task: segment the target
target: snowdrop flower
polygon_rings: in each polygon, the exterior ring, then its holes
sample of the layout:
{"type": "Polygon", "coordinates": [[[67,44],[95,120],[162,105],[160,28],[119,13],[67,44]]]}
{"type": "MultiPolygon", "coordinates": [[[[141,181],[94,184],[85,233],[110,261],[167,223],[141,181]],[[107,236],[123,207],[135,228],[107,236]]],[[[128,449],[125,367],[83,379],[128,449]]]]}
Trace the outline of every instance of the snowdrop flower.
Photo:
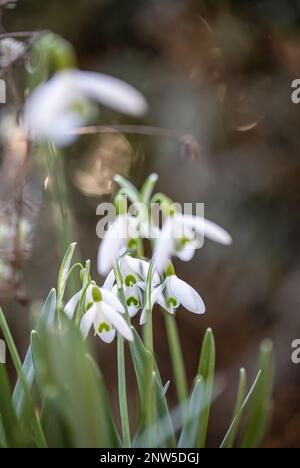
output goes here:
{"type": "Polygon", "coordinates": [[[167,218],[161,230],[154,249],[154,256],[156,263],[156,269],[160,274],[164,271],[170,258],[174,255],[184,261],[190,261],[193,257],[196,250],[202,246],[204,237],[224,245],[230,245],[232,241],[231,235],[221,227],[214,223],[208,220],[198,216],[188,215],[184,215],[179,213],[175,213],[167,218]]]}
{"type": "MultiPolygon", "coordinates": [[[[187,283],[177,277],[173,266],[170,261],[167,269],[165,281],[159,286],[153,289],[151,296],[151,306],[153,307],[156,302],[169,313],[174,314],[175,310],[181,305],[191,312],[195,314],[201,315],[205,313],[205,305],[202,299],[195,289],[194,289],[187,283]]],[[[140,324],[142,325],[146,323],[147,319],[147,311],[145,306],[141,315],[140,324]]]]}
{"type": "Polygon", "coordinates": [[[88,337],[89,332],[92,327],[94,328],[94,334],[98,336],[106,343],[111,343],[115,336],[117,330],[127,341],[133,341],[133,335],[131,329],[122,315],[124,313],[124,309],[121,303],[111,292],[93,285],[88,288],[87,297],[88,305],[86,313],[83,316],[81,321],[80,328],[84,338],[88,337]]]}
{"type": "Polygon", "coordinates": [[[98,251],[98,257],[97,262],[99,274],[106,275],[112,268],[115,262],[126,250],[131,248],[140,238],[149,238],[151,235],[151,228],[148,224],[147,220],[140,216],[133,216],[127,213],[116,216],[115,220],[110,226],[100,244],[98,251]]]}
{"type": "Polygon", "coordinates": [[[58,72],[47,82],[38,86],[29,97],[25,106],[24,117],[25,125],[31,138],[38,141],[51,140],[59,146],[64,146],[70,144],[76,139],[76,135],[71,135],[71,131],[87,123],[91,116],[91,108],[88,104],[93,101],[100,103],[118,111],[135,116],[139,116],[145,113],[147,109],[146,99],[134,88],[121,80],[103,74],[92,72],[86,72],[73,69],[58,72]]]}
{"type": "MultiPolygon", "coordinates": [[[[129,255],[126,255],[120,259],[120,269],[124,283],[124,290],[130,317],[134,317],[143,307],[143,297],[146,286],[146,282],[150,266],[150,263],[144,260],[134,258],[129,255]]],[[[160,283],[160,276],[155,271],[152,280],[152,285],[153,287],[160,283]]]]}
{"type": "MultiPolygon", "coordinates": [[[[123,288],[128,309],[129,316],[132,318],[143,308],[144,293],[146,289],[146,282],[150,266],[150,262],[140,259],[134,258],[129,255],[123,255],[119,261],[119,266],[123,282],[123,288]]],[[[112,270],[104,283],[103,287],[112,291],[117,296],[117,287],[115,283],[115,278],[114,271],[112,270]]],[[[152,286],[157,286],[160,282],[160,278],[156,271],[154,272],[152,280],[152,286]]]]}

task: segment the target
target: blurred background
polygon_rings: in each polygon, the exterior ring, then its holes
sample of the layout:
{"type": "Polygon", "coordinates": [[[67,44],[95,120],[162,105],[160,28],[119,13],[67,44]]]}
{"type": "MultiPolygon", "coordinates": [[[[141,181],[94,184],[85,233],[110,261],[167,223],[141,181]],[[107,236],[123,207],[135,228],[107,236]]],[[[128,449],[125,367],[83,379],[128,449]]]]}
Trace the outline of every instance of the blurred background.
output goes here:
{"type": "MultiPolygon", "coordinates": [[[[199,141],[199,153],[194,159],[179,141],[147,136],[129,136],[121,133],[83,137],[66,152],[64,159],[74,227],[82,259],[90,258],[95,262],[98,243],[95,228],[97,222],[96,207],[102,200],[110,200],[116,189],[111,179],[115,173],[122,173],[139,186],[150,172],[156,171],[160,176],[158,188],[177,202],[204,202],[206,216],[225,227],[233,235],[234,243],[229,249],[207,241],[192,263],[176,263],[178,273],[199,291],[207,305],[207,314],[202,320],[183,310],[178,311],[178,323],[190,382],[197,367],[202,337],[207,326],[213,327],[216,336],[218,376],[225,388],[215,403],[209,431],[209,446],[216,446],[222,439],[231,417],[240,366],[244,365],[253,377],[260,341],[267,336],[275,342],[277,370],[272,424],[266,447],[300,447],[300,367],[291,362],[292,341],[300,337],[300,107],[291,102],[291,82],[300,76],[300,2],[296,0],[222,0],[74,0],[20,0],[16,9],[3,11],[2,31],[52,30],[69,39],[75,47],[81,68],[108,73],[126,80],[143,92],[150,104],[150,111],[142,121],[134,121],[103,108],[98,124],[136,123],[174,130],[178,135],[191,134],[199,141]]],[[[55,284],[61,255],[57,234],[58,218],[50,205],[49,185],[35,153],[24,181],[22,177],[22,139],[8,137],[10,103],[17,100],[17,89],[8,89],[8,103],[1,107],[0,202],[0,297],[18,346],[23,355],[28,345],[29,331],[40,303],[55,284]],[[22,228],[26,234],[26,244],[21,251],[10,241],[20,204],[23,197],[24,220],[22,228]]],[[[93,344],[117,410],[115,343],[107,347],[98,342],[93,344]]],[[[170,379],[170,362],[161,311],[155,313],[155,349],[164,380],[170,379]]],[[[134,377],[130,377],[129,389],[131,414],[134,415],[137,400],[134,377]]],[[[24,86],[25,74],[20,66],[16,79],[24,86]]],[[[175,389],[171,383],[170,396],[175,403],[175,389]]]]}

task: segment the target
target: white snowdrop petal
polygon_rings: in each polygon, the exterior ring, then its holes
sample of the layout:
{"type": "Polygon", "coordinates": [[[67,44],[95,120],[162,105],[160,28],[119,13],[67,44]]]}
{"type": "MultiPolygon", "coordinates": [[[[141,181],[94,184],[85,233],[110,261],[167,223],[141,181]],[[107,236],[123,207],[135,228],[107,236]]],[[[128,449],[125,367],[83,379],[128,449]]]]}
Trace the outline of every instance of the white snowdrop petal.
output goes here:
{"type": "Polygon", "coordinates": [[[76,135],[69,135],[72,130],[86,123],[88,116],[85,112],[79,111],[78,103],[85,105],[90,101],[95,100],[107,106],[125,113],[138,116],[143,114],[147,109],[147,103],[143,95],[130,85],[110,76],[91,72],[84,72],[74,69],[57,72],[49,81],[38,86],[29,97],[25,105],[24,114],[24,121],[30,137],[36,140],[52,140],[61,146],[69,144],[76,139],[76,135]]]}
{"type": "Polygon", "coordinates": [[[168,262],[172,255],[173,255],[175,242],[172,233],[173,231],[172,222],[169,218],[164,224],[155,245],[153,257],[155,261],[155,266],[158,273],[160,274],[164,273],[168,262]]]}
{"type": "Polygon", "coordinates": [[[145,306],[142,311],[140,318],[140,325],[145,325],[147,321],[147,310],[146,306],[145,306]]]}
{"type": "Polygon", "coordinates": [[[131,330],[127,323],[121,314],[117,312],[111,307],[103,302],[102,307],[102,311],[104,319],[116,329],[125,339],[129,341],[133,341],[133,335],[131,330]]]}
{"type": "Polygon", "coordinates": [[[116,332],[114,329],[112,329],[108,331],[102,331],[101,333],[97,333],[97,337],[98,335],[100,339],[107,344],[110,344],[114,340],[116,332]]]}
{"type": "Polygon", "coordinates": [[[103,284],[103,289],[110,291],[112,290],[116,280],[114,270],[111,270],[103,284]]]}
{"type": "Polygon", "coordinates": [[[144,96],[132,86],[116,78],[104,74],[92,72],[84,72],[76,71],[76,79],[78,83],[78,88],[87,96],[98,101],[100,103],[118,111],[123,112],[130,115],[137,116],[143,115],[147,110],[148,106],[144,96]]]}
{"type": "Polygon", "coordinates": [[[114,309],[118,312],[123,314],[125,313],[124,308],[121,302],[120,301],[113,293],[102,288],[100,288],[101,293],[103,301],[114,309]]]}
{"type": "Polygon", "coordinates": [[[186,245],[186,246],[182,248],[179,252],[176,252],[176,256],[182,261],[187,262],[191,261],[195,254],[195,247],[192,245],[186,245]]]}
{"type": "Polygon", "coordinates": [[[162,294],[166,286],[166,281],[164,281],[161,285],[154,289],[151,294],[151,303],[152,307],[153,307],[155,303],[156,303],[158,299],[162,294]]]}
{"type": "Polygon", "coordinates": [[[78,100],[78,95],[72,71],[58,73],[46,83],[39,85],[32,93],[29,97],[25,105],[24,114],[24,122],[30,136],[37,140],[56,138],[61,138],[63,143],[64,139],[75,138],[63,134],[62,131],[69,131],[82,122],[79,112],[74,112],[72,104],[78,100]]]}
{"type": "Polygon", "coordinates": [[[90,330],[94,322],[97,315],[97,307],[95,303],[83,316],[81,320],[80,327],[81,333],[85,339],[88,335],[90,330]]]}
{"type": "Polygon", "coordinates": [[[179,302],[187,309],[192,312],[196,314],[204,314],[205,310],[205,306],[203,301],[199,294],[187,283],[180,279],[175,275],[168,278],[168,288],[172,296],[174,296],[177,300],[179,302]]]}
{"type": "Polygon", "coordinates": [[[128,307],[128,313],[130,317],[130,318],[134,318],[137,314],[139,310],[139,308],[137,306],[131,305],[129,306],[128,307]]]}
{"type": "Polygon", "coordinates": [[[99,246],[97,264],[98,268],[98,272],[102,275],[107,274],[112,268],[114,263],[118,257],[122,249],[125,245],[127,240],[127,222],[126,215],[122,215],[117,217],[117,218],[107,231],[99,246]]]}
{"type": "Polygon", "coordinates": [[[94,286],[95,285],[91,284],[87,287],[86,291],[85,300],[85,307],[87,307],[91,302],[92,304],[93,300],[92,291],[94,286]]]}
{"type": "MultiPolygon", "coordinates": [[[[164,282],[154,289],[151,294],[151,304],[152,308],[154,307],[155,303],[159,304],[160,306],[170,312],[170,310],[167,306],[164,296],[162,294],[166,286],[166,282],[164,282]]],[[[140,325],[144,325],[147,321],[147,313],[146,304],[142,312],[140,319],[140,325]]]]}
{"type": "Polygon", "coordinates": [[[69,319],[72,319],[74,315],[76,308],[78,305],[81,298],[82,292],[82,290],[81,290],[77,293],[69,300],[64,309],[64,313],[68,316],[69,319]]]}
{"type": "Polygon", "coordinates": [[[197,233],[201,235],[210,239],[211,240],[224,245],[230,245],[232,242],[232,238],[230,234],[220,226],[215,223],[204,218],[194,216],[190,215],[183,215],[184,223],[186,223],[190,226],[196,229],[197,233]]]}
{"type": "Polygon", "coordinates": [[[168,305],[165,298],[163,294],[159,296],[157,300],[157,304],[164,309],[169,313],[174,314],[174,307],[168,305]]]}

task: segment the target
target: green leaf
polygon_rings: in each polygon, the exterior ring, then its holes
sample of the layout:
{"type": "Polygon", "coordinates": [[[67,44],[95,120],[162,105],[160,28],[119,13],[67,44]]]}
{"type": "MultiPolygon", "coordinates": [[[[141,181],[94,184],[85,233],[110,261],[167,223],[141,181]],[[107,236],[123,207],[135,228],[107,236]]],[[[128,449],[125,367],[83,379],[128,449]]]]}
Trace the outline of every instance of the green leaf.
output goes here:
{"type": "Polygon", "coordinates": [[[203,382],[203,410],[199,416],[196,444],[196,448],[204,448],[205,446],[212,398],[214,379],[215,367],[216,353],[214,336],[212,330],[208,329],[203,340],[198,371],[198,376],[202,378],[203,382]]]}
{"type": "Polygon", "coordinates": [[[128,409],[127,395],[126,380],[125,359],[124,340],[119,334],[117,338],[118,342],[117,346],[118,348],[118,381],[119,403],[120,413],[122,430],[123,444],[124,448],[131,448],[131,440],[129,420],[128,409]]]}
{"type": "Polygon", "coordinates": [[[154,188],[155,185],[159,178],[157,174],[153,173],[147,178],[142,187],[140,191],[140,196],[142,204],[143,203],[148,204],[151,198],[154,188]]]}
{"type": "Polygon", "coordinates": [[[249,392],[246,397],[242,402],[242,403],[237,410],[240,400],[241,396],[244,391],[244,386],[246,386],[246,381],[245,383],[244,377],[241,378],[238,393],[236,408],[235,416],[229,429],[220,447],[221,448],[232,448],[236,434],[243,414],[245,410],[246,406],[248,406],[254,396],[261,379],[261,371],[259,371],[257,376],[249,392]]]}
{"type": "Polygon", "coordinates": [[[43,423],[50,446],[77,448],[101,447],[112,448],[120,445],[114,429],[112,430],[111,417],[108,410],[108,404],[102,382],[95,373],[95,369],[87,359],[88,353],[87,345],[83,340],[79,330],[74,323],[63,317],[59,329],[56,323],[49,329],[42,329],[40,333],[41,340],[37,342],[38,354],[34,360],[39,387],[49,411],[43,416],[43,423]],[[58,427],[58,433],[54,431],[58,427]]]}
{"type": "Polygon", "coordinates": [[[0,439],[4,445],[4,443],[11,447],[16,447],[19,442],[17,437],[18,427],[18,422],[13,405],[11,399],[11,391],[10,386],[7,375],[6,370],[3,364],[0,364],[0,430],[0,439]]]}
{"type": "Polygon", "coordinates": [[[199,421],[202,415],[205,410],[205,383],[202,375],[196,379],[190,399],[188,405],[183,405],[185,416],[185,420],[180,436],[178,444],[178,448],[195,448],[198,436],[199,425],[199,421]]]}
{"type": "Polygon", "coordinates": [[[106,411],[106,419],[108,424],[107,428],[109,433],[111,434],[111,438],[113,443],[113,447],[120,448],[121,446],[121,442],[120,437],[116,428],[113,415],[111,408],[111,402],[110,404],[108,393],[104,381],[103,376],[99,368],[93,358],[89,354],[85,356],[89,365],[90,365],[93,372],[98,383],[99,391],[101,395],[101,399],[102,399],[104,403],[104,407],[106,411]]]}
{"type": "Polygon", "coordinates": [[[173,425],[169,410],[168,404],[166,398],[166,385],[164,388],[161,383],[161,378],[154,371],[154,381],[156,402],[157,420],[157,443],[158,447],[163,448],[172,448],[176,447],[176,443],[173,425]]]}
{"type": "Polygon", "coordinates": [[[26,405],[28,409],[28,416],[30,419],[32,428],[36,437],[36,442],[39,447],[46,447],[46,441],[41,427],[40,422],[36,414],[35,409],[34,403],[31,395],[30,390],[27,384],[26,378],[23,372],[22,364],[13,339],[11,334],[2,309],[0,307],[0,328],[2,329],[5,340],[9,350],[15,368],[19,379],[23,387],[24,397],[26,401],[26,405]]]}
{"type": "Polygon", "coordinates": [[[153,371],[152,387],[151,391],[154,391],[155,396],[156,416],[158,421],[156,428],[157,432],[155,437],[160,447],[175,447],[175,439],[174,430],[163,386],[158,368],[154,358],[150,352],[145,347],[136,330],[132,327],[131,327],[134,337],[134,342],[130,345],[131,353],[135,371],[138,386],[140,407],[139,408],[139,429],[136,437],[135,446],[142,446],[144,445],[147,433],[151,437],[150,433],[152,428],[147,427],[146,422],[146,413],[147,411],[145,397],[145,386],[148,380],[146,374],[147,364],[147,360],[151,360],[153,371]]]}
{"type": "Polygon", "coordinates": [[[129,200],[133,203],[140,202],[140,194],[139,192],[133,184],[126,179],[120,175],[116,175],[114,178],[115,182],[123,189],[124,194],[128,196],[129,200]]]}
{"type": "MultiPolygon", "coordinates": [[[[54,321],[56,310],[56,293],[55,289],[52,289],[49,294],[44,305],[41,313],[38,319],[36,328],[38,333],[43,325],[48,327],[52,325],[54,321]]],[[[24,411],[25,403],[25,398],[24,387],[20,379],[18,378],[13,394],[13,403],[17,414],[20,419],[24,411]]],[[[34,373],[34,368],[32,360],[31,347],[29,346],[22,368],[24,377],[26,381],[28,388],[31,390],[33,383],[35,374],[34,373]]]]}
{"type": "Polygon", "coordinates": [[[259,370],[261,370],[261,375],[258,386],[256,386],[252,401],[252,403],[244,430],[241,445],[242,448],[259,448],[263,442],[270,421],[271,409],[271,400],[273,388],[274,374],[274,366],[273,345],[271,341],[267,340],[262,343],[260,353],[259,366],[259,370]]]}
{"type": "Polygon", "coordinates": [[[69,272],[71,266],[72,260],[76,246],[76,243],[72,243],[69,247],[65,255],[60,268],[58,279],[57,297],[57,301],[58,309],[62,308],[62,303],[64,295],[69,272]]]}
{"type": "Polygon", "coordinates": [[[235,441],[236,436],[241,418],[242,414],[242,410],[244,399],[246,395],[247,387],[247,380],[246,373],[245,369],[241,369],[237,394],[236,401],[231,424],[229,429],[222,443],[220,448],[232,448],[235,441]]]}

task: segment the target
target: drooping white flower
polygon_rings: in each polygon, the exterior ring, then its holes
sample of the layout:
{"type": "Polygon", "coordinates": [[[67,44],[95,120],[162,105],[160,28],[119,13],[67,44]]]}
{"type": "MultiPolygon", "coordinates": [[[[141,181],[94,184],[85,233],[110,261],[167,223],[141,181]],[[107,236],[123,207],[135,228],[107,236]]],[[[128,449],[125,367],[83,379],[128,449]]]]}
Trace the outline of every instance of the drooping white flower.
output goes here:
{"type": "Polygon", "coordinates": [[[116,219],[113,223],[108,229],[106,233],[99,246],[97,260],[97,265],[99,274],[104,275],[108,273],[113,267],[114,263],[122,252],[126,247],[128,240],[128,218],[127,214],[123,214],[116,217],[116,219]]]}
{"type": "Polygon", "coordinates": [[[202,246],[204,237],[224,245],[230,245],[232,241],[230,234],[221,227],[214,223],[200,216],[186,215],[176,213],[167,218],[161,230],[155,245],[154,256],[156,263],[156,269],[161,274],[166,268],[169,259],[174,255],[184,261],[190,261],[193,257],[196,250],[202,246]]]}
{"type": "MultiPolygon", "coordinates": [[[[130,255],[126,254],[119,259],[118,263],[123,283],[123,288],[127,305],[128,313],[131,318],[135,317],[138,312],[143,308],[144,297],[146,289],[146,282],[150,266],[150,262],[140,259],[135,258],[130,255]]],[[[117,287],[114,281],[116,281],[114,271],[112,270],[107,277],[103,285],[104,288],[109,290],[117,296],[117,287]]],[[[152,286],[154,287],[160,283],[160,277],[154,270],[152,281],[152,286]]]]}
{"type": "Polygon", "coordinates": [[[142,216],[133,216],[127,213],[116,216],[115,220],[108,229],[99,246],[98,253],[98,258],[97,262],[99,275],[105,275],[112,269],[115,262],[126,250],[131,248],[132,245],[140,239],[150,237],[152,227],[148,225],[148,221],[142,216]]]}
{"type": "Polygon", "coordinates": [[[90,118],[91,110],[89,103],[97,102],[116,110],[134,116],[139,116],[145,113],[147,109],[146,99],[134,88],[121,80],[99,73],[74,70],[59,71],[47,82],[38,86],[33,92],[27,101],[24,112],[25,125],[31,138],[38,141],[50,140],[61,146],[67,145],[75,140],[76,136],[71,134],[72,131],[88,122],[90,118]]]}
{"type": "MultiPolygon", "coordinates": [[[[174,311],[181,305],[192,313],[200,315],[205,314],[205,305],[201,297],[196,290],[187,283],[179,278],[178,278],[172,265],[169,264],[166,274],[166,279],[162,284],[154,288],[151,295],[151,306],[152,308],[156,302],[169,313],[174,314],[174,311]]],[[[140,323],[145,324],[147,320],[147,310],[145,306],[141,315],[140,323]]]]}
{"type": "Polygon", "coordinates": [[[122,315],[124,313],[124,309],[120,301],[110,292],[102,288],[96,286],[92,286],[88,288],[87,299],[88,305],[87,310],[83,316],[81,321],[80,328],[84,338],[88,336],[89,331],[93,327],[95,335],[99,336],[104,342],[109,343],[113,341],[117,330],[127,341],[133,341],[133,335],[131,329],[122,315]]]}

